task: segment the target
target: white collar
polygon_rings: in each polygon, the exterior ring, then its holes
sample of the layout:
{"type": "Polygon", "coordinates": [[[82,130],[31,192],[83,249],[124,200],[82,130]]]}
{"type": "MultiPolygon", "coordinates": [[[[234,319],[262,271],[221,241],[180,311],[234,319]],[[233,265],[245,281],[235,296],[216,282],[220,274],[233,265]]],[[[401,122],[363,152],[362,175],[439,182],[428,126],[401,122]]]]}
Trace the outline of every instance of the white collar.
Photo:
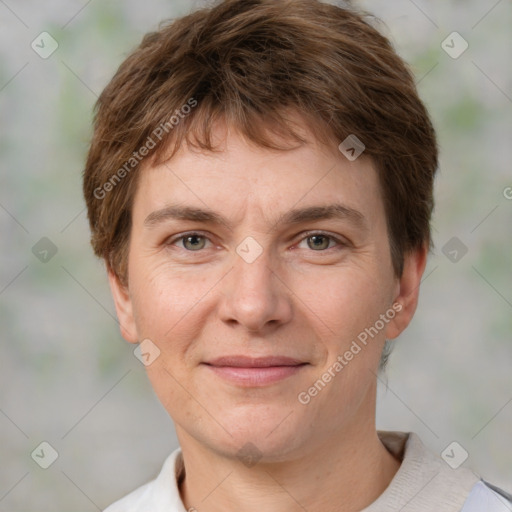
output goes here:
{"type": "MultiPolygon", "coordinates": [[[[392,432],[378,431],[379,439],[394,456],[402,461],[400,468],[387,488],[379,498],[361,512],[395,512],[400,509],[406,512],[459,512],[473,487],[480,478],[467,468],[452,469],[441,458],[427,450],[419,438],[415,433],[392,432]]],[[[145,512],[149,510],[153,512],[187,512],[181,499],[178,480],[184,469],[181,448],[176,448],[165,461],[161,471],[157,478],[134,491],[109,507],[103,512],[145,512]]]]}

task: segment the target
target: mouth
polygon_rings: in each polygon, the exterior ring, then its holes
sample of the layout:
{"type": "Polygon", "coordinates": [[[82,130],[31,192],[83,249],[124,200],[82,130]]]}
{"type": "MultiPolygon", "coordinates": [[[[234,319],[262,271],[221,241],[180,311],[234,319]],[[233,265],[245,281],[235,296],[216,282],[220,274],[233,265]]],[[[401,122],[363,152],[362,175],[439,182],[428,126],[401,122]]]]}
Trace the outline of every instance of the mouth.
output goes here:
{"type": "Polygon", "coordinates": [[[259,387],[274,384],[300,372],[305,367],[310,364],[296,359],[283,356],[274,356],[253,358],[245,356],[225,356],[202,364],[216,375],[224,380],[242,387],[259,387]]]}

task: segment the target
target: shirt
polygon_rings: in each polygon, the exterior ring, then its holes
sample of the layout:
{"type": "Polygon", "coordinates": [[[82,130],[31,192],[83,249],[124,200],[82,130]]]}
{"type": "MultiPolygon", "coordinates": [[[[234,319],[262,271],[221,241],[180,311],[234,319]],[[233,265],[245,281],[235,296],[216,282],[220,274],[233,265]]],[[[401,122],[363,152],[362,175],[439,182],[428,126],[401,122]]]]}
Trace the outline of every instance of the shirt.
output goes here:
{"type": "MultiPolygon", "coordinates": [[[[391,432],[378,431],[379,438],[389,452],[401,461],[401,466],[388,486],[379,498],[360,512],[512,512],[512,497],[501,490],[485,482],[469,469],[460,467],[454,470],[440,457],[428,450],[415,433],[391,432]]],[[[178,448],[169,455],[156,479],[142,486],[107,508],[104,512],[187,512],[180,497],[179,482],[184,470],[181,448],[178,448]]]]}

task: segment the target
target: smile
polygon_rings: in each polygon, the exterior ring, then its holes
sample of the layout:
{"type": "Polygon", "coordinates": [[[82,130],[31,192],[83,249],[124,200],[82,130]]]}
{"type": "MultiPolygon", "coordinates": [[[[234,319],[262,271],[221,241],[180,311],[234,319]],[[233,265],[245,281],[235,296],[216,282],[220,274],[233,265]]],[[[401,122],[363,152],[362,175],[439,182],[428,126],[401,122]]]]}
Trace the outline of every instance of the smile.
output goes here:
{"type": "Polygon", "coordinates": [[[298,373],[309,364],[288,358],[277,357],[254,359],[243,357],[229,357],[225,358],[220,358],[210,363],[203,363],[204,366],[221,378],[234,384],[244,387],[259,387],[273,384],[298,373]]]}

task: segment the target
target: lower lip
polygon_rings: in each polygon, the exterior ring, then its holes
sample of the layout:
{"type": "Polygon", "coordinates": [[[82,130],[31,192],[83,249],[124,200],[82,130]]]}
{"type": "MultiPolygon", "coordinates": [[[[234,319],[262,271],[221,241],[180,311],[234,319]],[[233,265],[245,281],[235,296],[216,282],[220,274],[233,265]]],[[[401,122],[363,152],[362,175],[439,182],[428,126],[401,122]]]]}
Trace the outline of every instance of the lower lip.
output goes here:
{"type": "Polygon", "coordinates": [[[275,383],[293,375],[294,375],[307,365],[302,363],[301,365],[289,366],[257,367],[258,368],[238,367],[227,367],[229,366],[220,367],[209,365],[205,365],[219,376],[228,381],[238,385],[250,387],[263,386],[275,383]]]}

